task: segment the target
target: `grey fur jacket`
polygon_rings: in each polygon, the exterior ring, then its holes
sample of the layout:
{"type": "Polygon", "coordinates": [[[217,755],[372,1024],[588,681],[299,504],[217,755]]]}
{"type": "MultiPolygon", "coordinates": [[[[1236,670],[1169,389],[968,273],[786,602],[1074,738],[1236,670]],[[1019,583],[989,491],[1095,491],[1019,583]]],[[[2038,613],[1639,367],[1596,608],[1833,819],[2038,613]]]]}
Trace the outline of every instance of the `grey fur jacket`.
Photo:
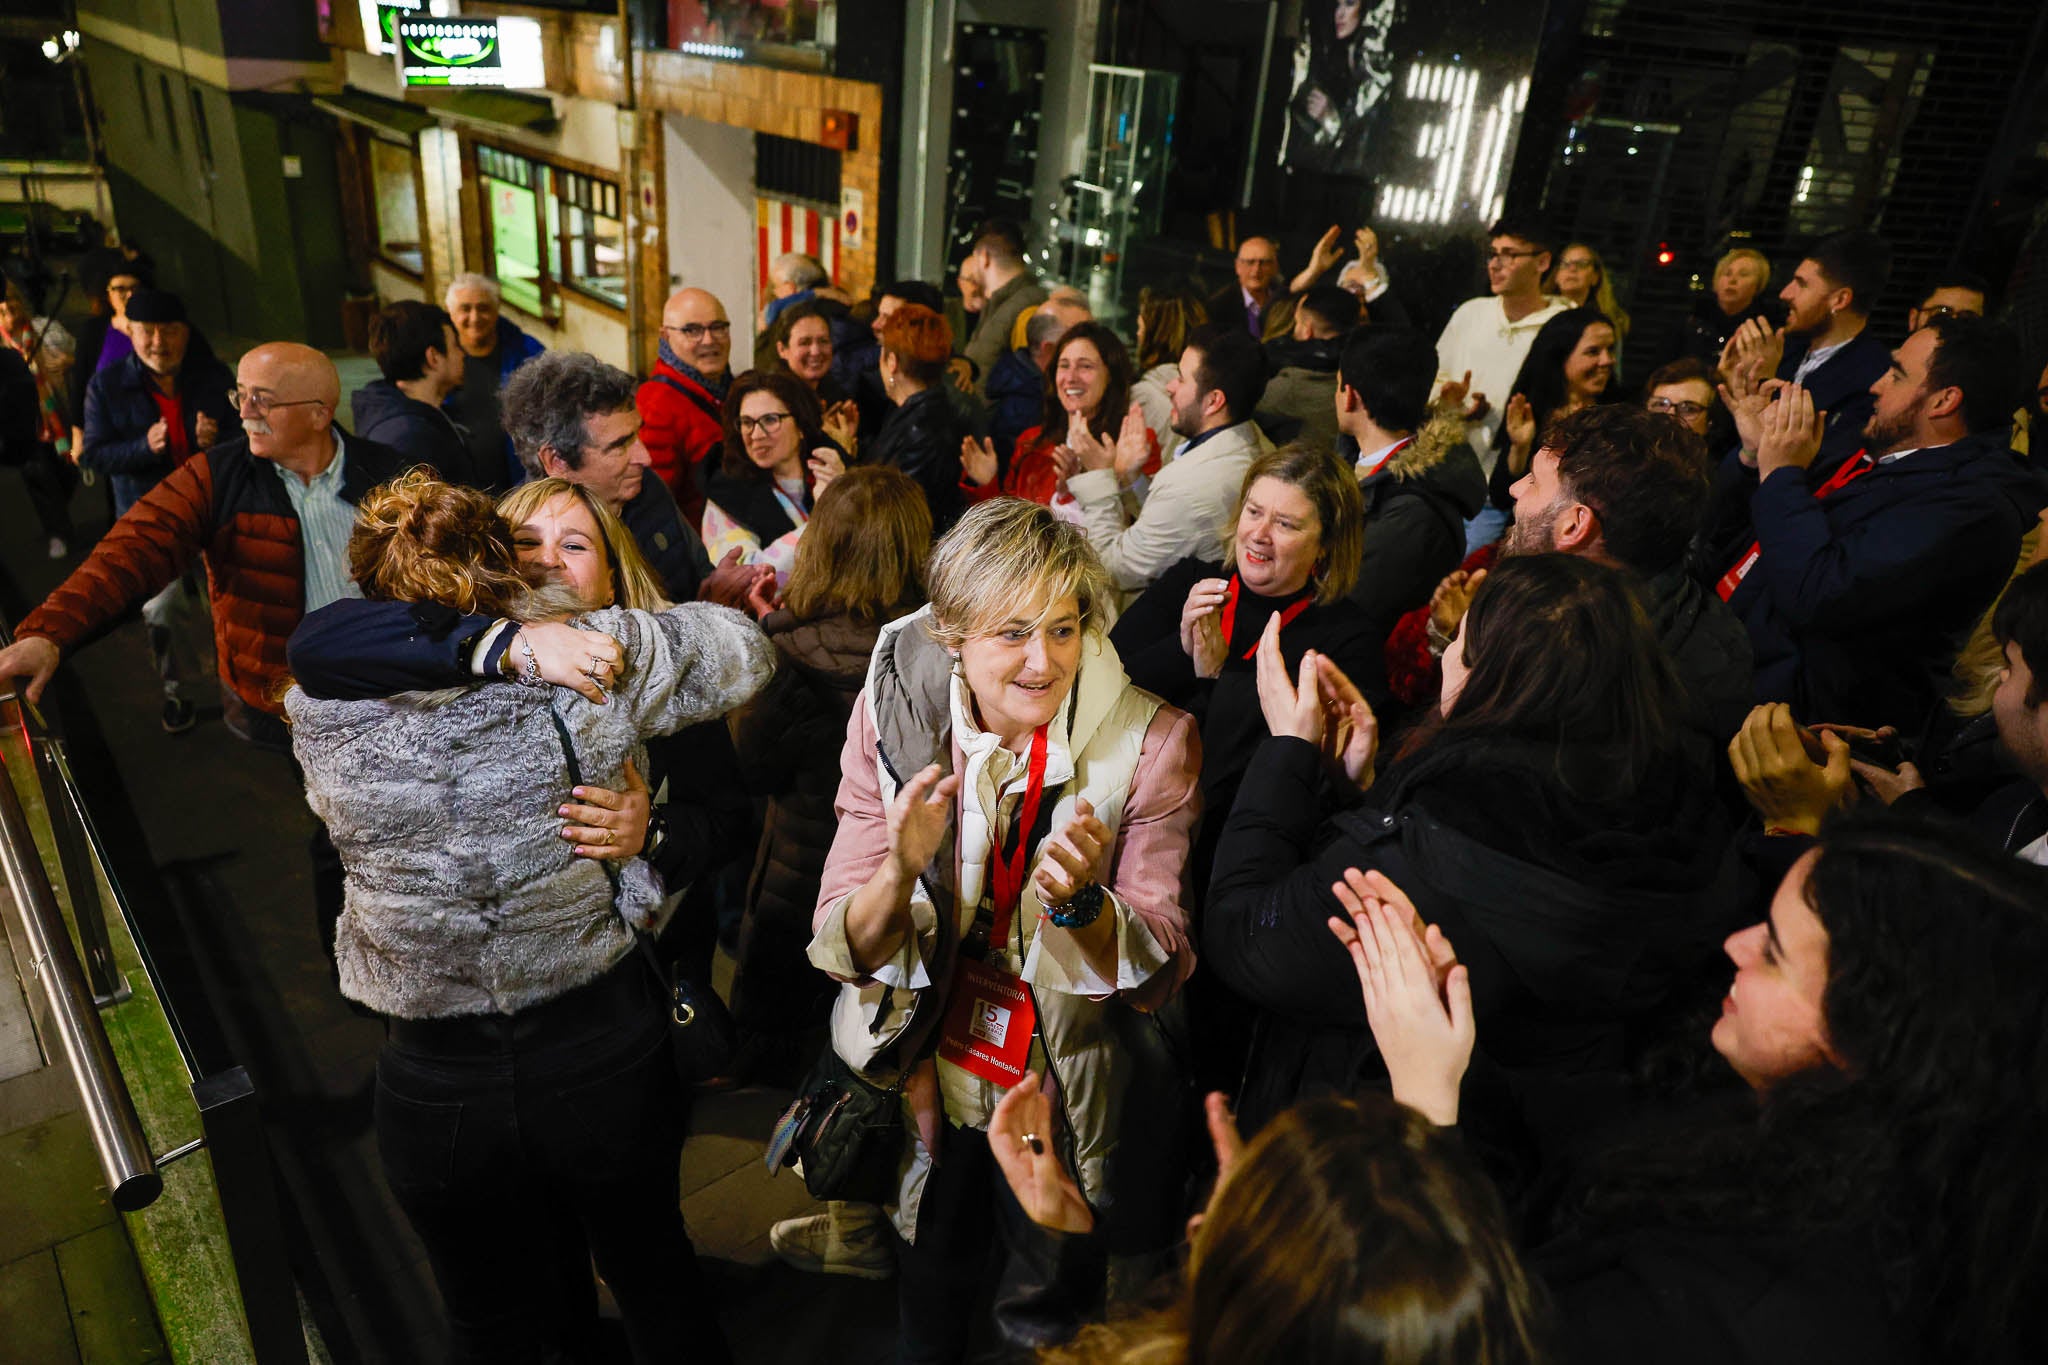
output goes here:
{"type": "MultiPolygon", "coordinates": [[[[347,870],[346,902],[335,940],[341,985],[346,996],[386,1015],[415,1019],[514,1011],[552,999],[601,975],[632,949],[601,865],[572,855],[555,812],[573,785],[550,709],[565,722],[587,782],[619,788],[623,762],[648,738],[723,714],[750,699],[772,674],[773,649],[753,621],[727,608],[688,603],[657,614],[614,607],[583,615],[576,623],[615,636],[625,653],[625,670],[608,704],[599,706],[566,689],[487,683],[454,693],[414,693],[378,700],[316,700],[295,687],[284,700],[311,807],[327,826],[347,870]]],[[[643,860],[623,863],[618,905],[637,925],[648,927],[664,893],[643,860]]]]}

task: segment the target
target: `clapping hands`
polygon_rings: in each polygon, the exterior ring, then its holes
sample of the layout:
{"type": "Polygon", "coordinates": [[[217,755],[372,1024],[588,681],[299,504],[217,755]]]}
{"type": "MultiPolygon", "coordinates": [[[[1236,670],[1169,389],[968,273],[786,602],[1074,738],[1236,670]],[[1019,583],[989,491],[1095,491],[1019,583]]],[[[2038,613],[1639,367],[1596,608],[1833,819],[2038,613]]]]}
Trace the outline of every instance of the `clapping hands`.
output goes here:
{"type": "Polygon", "coordinates": [[[1393,1097],[1442,1126],[1457,1122],[1460,1088],[1476,1038],[1469,974],[1439,929],[1424,924],[1407,894],[1381,873],[1353,869],[1330,888],[1349,918],[1330,917],[1328,927],[1352,956],[1372,1033],[1390,1077],[1393,1097]]]}
{"type": "Polygon", "coordinates": [[[1297,679],[1289,678],[1279,644],[1279,615],[1270,616],[1255,653],[1259,697],[1271,734],[1301,738],[1316,746],[1333,776],[1364,790],[1373,783],[1378,736],[1376,718],[1361,693],[1336,664],[1315,650],[1305,651],[1297,679]]]}

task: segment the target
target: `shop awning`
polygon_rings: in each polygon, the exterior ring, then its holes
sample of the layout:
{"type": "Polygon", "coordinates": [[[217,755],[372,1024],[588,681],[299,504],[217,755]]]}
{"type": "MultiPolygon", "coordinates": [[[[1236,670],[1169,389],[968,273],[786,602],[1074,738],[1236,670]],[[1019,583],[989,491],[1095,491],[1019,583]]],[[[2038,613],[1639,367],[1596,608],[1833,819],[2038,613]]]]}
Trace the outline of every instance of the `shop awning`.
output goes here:
{"type": "Polygon", "coordinates": [[[449,120],[501,129],[510,128],[537,133],[551,133],[559,126],[552,103],[547,97],[490,89],[461,89],[457,90],[414,90],[412,94],[420,109],[449,120]]]}
{"type": "Polygon", "coordinates": [[[337,117],[360,124],[407,142],[413,141],[421,131],[438,125],[433,114],[419,107],[386,99],[351,89],[346,89],[338,94],[314,97],[314,105],[337,117]]]}

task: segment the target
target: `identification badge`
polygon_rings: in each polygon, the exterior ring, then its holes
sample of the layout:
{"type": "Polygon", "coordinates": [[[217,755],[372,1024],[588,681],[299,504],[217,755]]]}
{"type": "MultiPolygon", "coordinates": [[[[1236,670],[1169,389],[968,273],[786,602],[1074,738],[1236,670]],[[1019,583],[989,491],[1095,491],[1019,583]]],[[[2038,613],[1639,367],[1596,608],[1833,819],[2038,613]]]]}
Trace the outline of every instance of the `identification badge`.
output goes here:
{"type": "Polygon", "coordinates": [[[941,1029],[938,1056],[974,1075],[1004,1088],[1014,1086],[1025,1073],[1035,1026],[1035,1010],[1029,993],[1017,976],[983,962],[963,960],[957,969],[951,1002],[941,1029]]]}

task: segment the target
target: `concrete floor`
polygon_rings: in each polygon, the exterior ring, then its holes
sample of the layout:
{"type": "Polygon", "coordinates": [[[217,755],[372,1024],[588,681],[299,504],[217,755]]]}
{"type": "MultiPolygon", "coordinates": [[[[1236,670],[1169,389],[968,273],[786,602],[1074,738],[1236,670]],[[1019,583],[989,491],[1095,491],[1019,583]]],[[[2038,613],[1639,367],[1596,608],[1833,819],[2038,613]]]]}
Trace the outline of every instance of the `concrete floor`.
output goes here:
{"type": "MultiPolygon", "coordinates": [[[[332,1360],[413,1364],[437,1358],[442,1335],[438,1302],[420,1247],[382,1182],[369,1125],[369,1098],[381,1024],[351,1012],[332,985],[313,922],[306,842],[313,823],[288,762],[233,739],[220,723],[218,706],[202,707],[200,726],[183,736],[166,736],[159,723],[160,699],[139,623],[132,619],[66,662],[51,707],[90,777],[95,817],[129,863],[122,876],[154,953],[196,983],[228,1057],[249,1068],[262,1099],[284,1200],[293,1271],[332,1360]]],[[[683,1165],[685,1219],[725,1306],[721,1321],[741,1362],[882,1361],[894,1352],[893,1286],[803,1275],[775,1262],[765,1240],[771,1222],[812,1206],[793,1174],[771,1180],[760,1161],[763,1138],[789,1096],[765,1089],[702,1097],[683,1165]]],[[[68,559],[48,560],[16,472],[0,469],[0,610],[15,620],[75,567],[107,520],[102,487],[82,489],[72,504],[78,527],[68,559]]],[[[23,1345],[35,1324],[14,1311],[15,1280],[0,1280],[0,1359],[55,1360],[23,1345]]],[[[47,1289],[56,1253],[32,1272],[47,1289]]]]}

